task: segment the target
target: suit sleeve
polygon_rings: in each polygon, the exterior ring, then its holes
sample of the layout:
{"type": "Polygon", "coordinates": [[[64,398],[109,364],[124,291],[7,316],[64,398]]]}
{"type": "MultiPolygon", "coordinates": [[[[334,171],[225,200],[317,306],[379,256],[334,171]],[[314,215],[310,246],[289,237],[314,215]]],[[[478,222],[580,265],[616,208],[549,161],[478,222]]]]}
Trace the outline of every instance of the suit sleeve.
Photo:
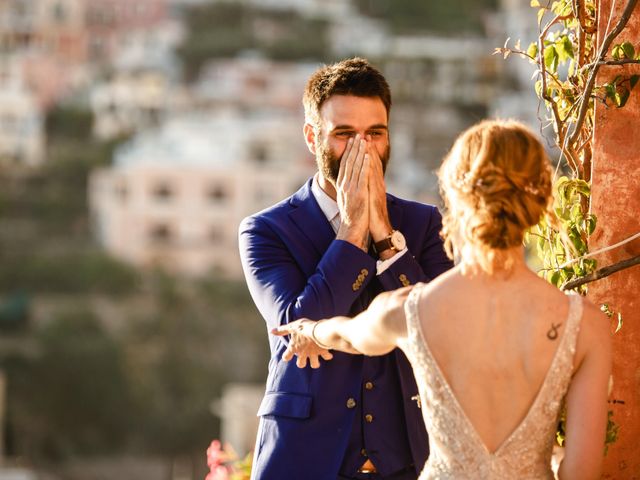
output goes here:
{"type": "Polygon", "coordinates": [[[413,285],[419,282],[428,282],[452,267],[453,263],[446,255],[440,233],[442,226],[442,218],[436,207],[430,207],[430,213],[425,232],[421,239],[421,243],[417,245],[411,245],[408,252],[387,268],[378,278],[384,289],[388,291],[409,285],[413,285]]]}
{"type": "Polygon", "coordinates": [[[340,240],[334,240],[321,258],[314,273],[307,277],[281,238],[263,218],[257,216],[247,218],[241,223],[239,233],[239,243],[241,260],[250,292],[260,312],[270,328],[302,318],[318,319],[341,315],[348,315],[352,304],[375,275],[375,259],[350,243],[340,240]]]}

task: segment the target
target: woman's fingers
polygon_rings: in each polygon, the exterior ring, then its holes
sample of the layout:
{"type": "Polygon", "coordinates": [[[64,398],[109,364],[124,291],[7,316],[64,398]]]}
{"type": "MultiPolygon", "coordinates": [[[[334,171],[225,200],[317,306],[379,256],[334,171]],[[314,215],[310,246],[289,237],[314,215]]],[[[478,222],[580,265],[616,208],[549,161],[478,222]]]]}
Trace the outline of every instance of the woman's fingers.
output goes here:
{"type": "Polygon", "coordinates": [[[330,360],[333,358],[333,354],[330,351],[326,350],[322,350],[320,354],[321,357],[325,360],[330,360]]]}
{"type": "Polygon", "coordinates": [[[309,357],[309,359],[310,365],[312,369],[316,369],[320,367],[320,363],[318,355],[313,355],[309,357]]]}
{"type": "Polygon", "coordinates": [[[300,368],[304,368],[309,364],[311,368],[316,369],[320,367],[320,357],[325,360],[330,360],[334,357],[332,353],[315,345],[313,341],[301,333],[304,322],[309,320],[304,319],[276,327],[270,330],[271,335],[284,336],[291,335],[290,341],[282,355],[282,361],[289,362],[296,356],[296,365],[300,368]]]}
{"type": "Polygon", "coordinates": [[[282,360],[286,362],[290,361],[294,357],[294,353],[292,349],[289,346],[285,351],[282,356],[282,360]]]}
{"type": "Polygon", "coordinates": [[[296,362],[297,367],[300,368],[305,368],[307,364],[307,355],[298,355],[296,362]]]}
{"type": "Polygon", "coordinates": [[[285,336],[291,334],[291,333],[289,325],[283,325],[278,327],[271,329],[270,333],[274,335],[281,336],[285,336]]]}

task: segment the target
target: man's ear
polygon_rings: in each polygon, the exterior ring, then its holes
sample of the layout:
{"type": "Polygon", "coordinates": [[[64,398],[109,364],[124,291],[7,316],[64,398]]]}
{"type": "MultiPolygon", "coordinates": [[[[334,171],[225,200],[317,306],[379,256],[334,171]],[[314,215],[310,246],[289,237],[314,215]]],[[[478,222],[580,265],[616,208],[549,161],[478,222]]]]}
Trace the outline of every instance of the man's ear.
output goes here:
{"type": "Polygon", "coordinates": [[[314,155],[316,154],[316,140],[317,140],[314,127],[310,123],[305,123],[303,129],[306,144],[310,152],[314,155]]]}

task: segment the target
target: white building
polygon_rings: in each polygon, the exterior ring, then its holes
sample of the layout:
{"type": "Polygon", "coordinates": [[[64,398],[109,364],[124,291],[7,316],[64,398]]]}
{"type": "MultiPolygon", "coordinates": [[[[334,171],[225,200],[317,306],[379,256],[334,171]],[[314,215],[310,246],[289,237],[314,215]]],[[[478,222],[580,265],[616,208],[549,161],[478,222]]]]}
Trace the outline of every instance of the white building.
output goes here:
{"type": "Polygon", "coordinates": [[[268,106],[272,107],[289,109],[294,112],[302,112],[302,96],[307,79],[318,68],[319,64],[307,62],[279,62],[257,57],[246,57],[242,58],[213,60],[205,65],[194,88],[199,103],[205,103],[212,106],[229,105],[243,105],[251,108],[268,106]]]}
{"type": "Polygon", "coordinates": [[[176,108],[180,98],[180,90],[172,84],[163,72],[151,70],[116,72],[110,80],[96,85],[90,91],[90,103],[94,118],[93,130],[96,137],[102,139],[109,139],[134,132],[158,124],[167,111],[176,108]]]}
{"type": "Polygon", "coordinates": [[[22,77],[19,63],[11,60],[3,59],[0,63],[0,160],[20,163],[31,166],[39,165],[44,159],[44,147],[45,143],[42,113],[36,97],[24,84],[22,77]]]}
{"type": "Polygon", "coordinates": [[[190,275],[203,275],[213,270],[227,276],[241,278],[242,274],[237,245],[237,229],[242,217],[275,203],[294,192],[314,172],[315,164],[304,143],[301,131],[301,118],[285,113],[278,115],[271,111],[262,116],[259,112],[245,113],[230,109],[171,120],[157,130],[138,135],[116,153],[114,164],[111,168],[94,172],[90,178],[89,201],[98,239],[114,255],[139,266],[161,265],[173,271],[190,275]]]}
{"type": "MultiPolygon", "coordinates": [[[[304,16],[328,18],[333,19],[354,15],[356,11],[352,0],[235,0],[239,3],[264,9],[275,10],[293,10],[304,16]]],[[[228,2],[228,0],[212,0],[213,2],[222,3],[228,2]]]]}

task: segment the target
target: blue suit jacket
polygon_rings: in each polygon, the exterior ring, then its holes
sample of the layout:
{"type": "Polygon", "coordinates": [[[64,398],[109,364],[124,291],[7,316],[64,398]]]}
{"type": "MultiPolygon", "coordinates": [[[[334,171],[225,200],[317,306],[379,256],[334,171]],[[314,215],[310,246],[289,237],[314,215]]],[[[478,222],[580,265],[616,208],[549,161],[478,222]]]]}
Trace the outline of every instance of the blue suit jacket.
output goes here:
{"type": "MultiPolygon", "coordinates": [[[[389,215],[393,228],[402,231],[407,241],[408,251],[380,275],[376,277],[376,259],[349,243],[335,239],[335,234],[312,194],[310,180],[292,196],[270,208],[243,220],[239,228],[240,251],[243,267],[250,292],[269,329],[300,318],[320,319],[340,315],[352,315],[364,310],[378,291],[396,289],[407,283],[427,282],[453,265],[444,253],[440,237],[441,217],[435,207],[387,196],[389,215]]],[[[334,358],[317,369],[299,369],[294,362],[282,362],[281,357],[286,347],[286,338],[269,335],[271,357],[265,395],[258,413],[261,418],[254,455],[253,478],[263,480],[335,480],[344,456],[355,412],[347,406],[347,399],[360,399],[363,356],[334,352],[334,358]]],[[[405,418],[397,421],[405,423],[416,470],[420,472],[428,455],[428,439],[417,402],[412,399],[418,392],[410,365],[401,351],[397,349],[387,355],[395,355],[402,390],[405,418]]]]}

